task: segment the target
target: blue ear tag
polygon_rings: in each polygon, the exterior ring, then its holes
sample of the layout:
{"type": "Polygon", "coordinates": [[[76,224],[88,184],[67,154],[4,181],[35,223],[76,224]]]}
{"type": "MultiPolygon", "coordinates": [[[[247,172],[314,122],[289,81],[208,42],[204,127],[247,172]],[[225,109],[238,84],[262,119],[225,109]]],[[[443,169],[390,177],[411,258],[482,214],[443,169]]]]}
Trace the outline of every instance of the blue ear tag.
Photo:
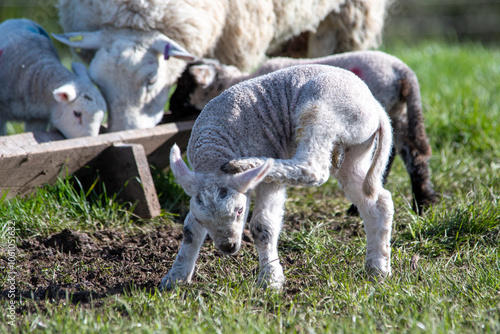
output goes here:
{"type": "Polygon", "coordinates": [[[168,42],[165,47],[164,55],[164,59],[167,60],[170,58],[170,52],[171,46],[168,42]]]}
{"type": "Polygon", "coordinates": [[[50,37],[46,31],[44,29],[31,26],[27,28],[27,30],[33,32],[33,33],[41,35],[46,37],[50,39],[50,37]]]}
{"type": "Polygon", "coordinates": [[[38,33],[48,38],[49,40],[50,38],[50,37],[46,31],[44,29],[40,28],[39,30],[38,28],[38,33]]]}
{"type": "Polygon", "coordinates": [[[39,32],[37,28],[31,26],[26,29],[34,33],[39,34],[39,32]]]}

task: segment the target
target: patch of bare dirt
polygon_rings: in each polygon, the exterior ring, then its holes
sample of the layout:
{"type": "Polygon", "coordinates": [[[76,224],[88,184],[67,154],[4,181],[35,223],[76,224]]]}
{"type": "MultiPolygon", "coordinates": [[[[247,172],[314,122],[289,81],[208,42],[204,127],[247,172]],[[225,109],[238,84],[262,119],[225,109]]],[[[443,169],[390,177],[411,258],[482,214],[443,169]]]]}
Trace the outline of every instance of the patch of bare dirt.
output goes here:
{"type": "MultiPolygon", "coordinates": [[[[62,299],[77,303],[85,303],[115,294],[120,294],[131,288],[139,288],[154,289],[171,265],[182,239],[182,227],[165,226],[146,232],[139,232],[128,235],[112,230],[104,230],[90,234],[67,229],[47,237],[37,237],[25,240],[19,247],[19,252],[16,258],[16,294],[28,299],[58,301],[62,299]]],[[[0,268],[7,268],[7,257],[0,257],[0,268]]],[[[2,287],[0,294],[1,298],[7,298],[8,290],[2,287]]],[[[7,274],[6,269],[0,269],[0,275],[7,274]]]]}
{"type": "MultiPolygon", "coordinates": [[[[153,227],[146,231],[137,231],[125,233],[113,230],[103,230],[92,233],[88,233],[67,229],[45,237],[36,237],[24,240],[19,246],[19,251],[16,257],[16,299],[26,299],[41,305],[46,302],[55,302],[68,301],[75,304],[83,305],[91,303],[96,306],[100,305],[105,297],[124,293],[131,289],[144,289],[153,291],[172,265],[182,240],[182,224],[153,227]]],[[[344,219],[339,223],[327,224],[326,228],[345,232],[341,238],[357,235],[361,227],[359,219],[344,219]]],[[[308,228],[309,220],[299,214],[287,216],[284,232],[308,228]]],[[[223,255],[211,252],[215,249],[206,242],[201,252],[198,265],[208,261],[210,257],[223,255]]],[[[242,246],[249,249],[254,247],[248,229],[245,229],[242,246]]],[[[0,277],[7,274],[7,256],[0,254],[0,277]]],[[[301,257],[288,256],[283,258],[284,263],[300,267],[301,257]]],[[[6,299],[9,293],[8,288],[0,283],[0,299],[6,299]]],[[[23,306],[16,310],[24,313],[23,306]]],[[[329,217],[336,221],[339,217],[329,217]]]]}

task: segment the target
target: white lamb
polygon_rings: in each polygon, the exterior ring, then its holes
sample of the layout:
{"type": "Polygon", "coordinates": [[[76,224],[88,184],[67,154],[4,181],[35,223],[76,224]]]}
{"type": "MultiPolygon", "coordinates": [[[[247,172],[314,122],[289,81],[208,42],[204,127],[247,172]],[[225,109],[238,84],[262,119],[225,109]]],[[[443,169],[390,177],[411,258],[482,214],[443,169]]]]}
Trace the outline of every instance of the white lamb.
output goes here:
{"type": "MultiPolygon", "coordinates": [[[[170,108],[174,116],[179,118],[200,112],[211,99],[217,96],[225,89],[239,82],[290,66],[309,64],[319,64],[335,66],[351,71],[359,76],[367,85],[376,99],[380,102],[390,117],[394,133],[394,147],[384,177],[385,182],[396,154],[399,154],[404,161],[411,179],[412,188],[415,199],[415,210],[420,213],[423,209],[436,202],[438,197],[431,182],[428,161],[431,155],[431,150],[425,128],[420,98],[420,91],[418,79],[414,72],[401,60],[391,55],[378,51],[360,51],[345,53],[321,58],[309,59],[274,58],[269,60],[251,74],[243,73],[233,66],[222,65],[217,60],[201,59],[189,64],[178,80],[177,88],[170,100],[170,108]]],[[[355,214],[355,207],[351,206],[349,213],[355,214]]]]}
{"type": "Polygon", "coordinates": [[[48,35],[41,26],[27,19],[11,19],[0,24],[0,91],[0,135],[6,135],[6,122],[13,120],[25,122],[25,131],[46,131],[49,125],[59,130],[65,137],[70,138],[86,136],[97,136],[104,116],[106,105],[103,97],[91,81],[83,64],[74,63],[72,67],[75,75],[61,64],[57,52],[48,35]]]}
{"type": "Polygon", "coordinates": [[[349,71],[322,65],[306,65],[291,67],[243,82],[230,88],[206,105],[194,125],[188,147],[188,158],[193,171],[182,160],[179,148],[174,144],[170,157],[171,168],[176,179],[191,198],[190,211],[184,222],[184,237],[178,254],[171,269],[161,282],[160,288],[170,288],[178,283],[190,282],[200,248],[208,233],[218,248],[225,254],[233,254],[239,250],[243,231],[249,209],[251,192],[255,190],[255,204],[250,224],[250,230],[259,255],[260,267],[259,284],[279,289],[285,280],[278,256],[277,243],[282,224],[287,185],[318,186],[326,182],[331,174],[337,178],[346,195],[359,209],[367,235],[366,267],[370,275],[383,277],[390,274],[390,240],[393,212],[392,195],[382,187],[382,175],[390,155],[392,138],[389,118],[363,82],[349,71]],[[233,174],[236,169],[244,172],[233,174]]]}
{"type": "Polygon", "coordinates": [[[80,54],[90,65],[90,75],[100,88],[108,103],[110,130],[114,131],[127,129],[152,127],[161,120],[169,89],[175,82],[185,65],[181,60],[170,59],[166,62],[159,61],[158,42],[168,37],[177,42],[193,55],[219,59],[223,63],[234,65],[245,71],[255,67],[264,60],[267,51],[276,51],[282,43],[303,31],[315,31],[321,21],[329,15],[325,23],[328,29],[320,29],[310,43],[312,48],[321,49],[325,39],[317,35],[324,31],[328,41],[324,47],[330,51],[330,44],[357,49],[378,46],[383,25],[386,6],[390,0],[206,0],[177,1],[173,0],[103,0],[99,1],[79,0],[60,0],[60,22],[66,34],[55,36],[60,41],[80,50],[80,54]],[[338,24],[332,26],[332,19],[338,24]]]}

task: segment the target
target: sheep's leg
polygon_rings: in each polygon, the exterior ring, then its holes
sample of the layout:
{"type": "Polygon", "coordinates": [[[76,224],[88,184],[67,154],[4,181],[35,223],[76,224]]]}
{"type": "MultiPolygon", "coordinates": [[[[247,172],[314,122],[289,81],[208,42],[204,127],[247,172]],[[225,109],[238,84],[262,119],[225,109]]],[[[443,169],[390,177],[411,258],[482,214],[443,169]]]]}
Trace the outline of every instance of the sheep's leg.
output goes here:
{"type": "Polygon", "coordinates": [[[32,120],[25,121],[25,132],[43,132],[47,131],[48,124],[47,120],[34,119],[32,120]]]}
{"type": "MultiPolygon", "coordinates": [[[[386,168],[383,175],[382,181],[382,185],[385,185],[387,181],[388,176],[392,167],[392,165],[394,161],[396,153],[396,150],[394,146],[393,146],[391,150],[391,154],[388,161],[386,168]]],[[[353,203],[345,213],[349,216],[359,216],[359,211],[357,207],[356,207],[353,203]]]]}
{"type": "Polygon", "coordinates": [[[340,184],[346,195],[357,207],[363,220],[367,238],[366,268],[370,277],[384,277],[390,274],[391,270],[390,261],[390,241],[392,225],[392,219],[394,211],[391,194],[382,187],[382,183],[379,184],[378,189],[373,197],[368,197],[363,191],[363,184],[371,164],[371,148],[365,145],[361,145],[356,147],[351,147],[345,154],[344,160],[338,171],[335,173],[340,184]]]}
{"type": "Polygon", "coordinates": [[[207,234],[207,230],[194,219],[191,213],[189,213],[184,222],[183,237],[179,252],[171,268],[167,274],[162,280],[160,286],[159,285],[160,290],[173,288],[175,285],[190,282],[195,269],[195,264],[201,248],[207,234]]]}
{"type": "Polygon", "coordinates": [[[284,205],[286,198],[286,187],[275,183],[261,183],[256,189],[256,199],[252,217],[250,223],[250,230],[257,250],[259,255],[260,271],[258,278],[258,284],[262,286],[277,289],[281,288],[285,280],[282,267],[279,261],[278,251],[277,247],[279,235],[282,225],[284,210],[284,205]]]}
{"type": "Polygon", "coordinates": [[[407,170],[410,176],[411,183],[415,201],[414,206],[414,210],[420,215],[424,209],[431,205],[436,203],[438,199],[438,196],[434,190],[430,177],[428,163],[429,155],[424,153],[420,148],[411,143],[405,143],[403,147],[399,152],[405,164],[407,170]]]}
{"type": "MultiPolygon", "coordinates": [[[[273,167],[264,180],[266,182],[273,182],[281,184],[296,186],[318,186],[326,182],[330,175],[330,168],[333,157],[331,155],[333,144],[331,138],[325,137],[314,136],[302,139],[297,148],[296,153],[292,159],[275,159],[273,167]]],[[[266,158],[253,157],[251,158],[243,158],[232,160],[227,163],[223,166],[223,170],[232,174],[244,171],[261,165],[265,162],[266,158]]]]}
{"type": "MultiPolygon", "coordinates": [[[[389,112],[394,132],[394,138],[395,152],[401,156],[410,177],[415,203],[414,210],[421,215],[423,209],[437,202],[438,198],[431,181],[428,163],[432,150],[429,144],[428,137],[425,128],[420,102],[414,100],[416,96],[412,93],[409,97],[408,103],[400,104],[395,105],[389,112]]],[[[413,83],[409,91],[418,88],[418,83],[413,83]]],[[[408,81],[404,80],[400,83],[404,85],[409,85],[408,81]]],[[[387,167],[387,174],[388,174],[390,167],[387,167]]]]}

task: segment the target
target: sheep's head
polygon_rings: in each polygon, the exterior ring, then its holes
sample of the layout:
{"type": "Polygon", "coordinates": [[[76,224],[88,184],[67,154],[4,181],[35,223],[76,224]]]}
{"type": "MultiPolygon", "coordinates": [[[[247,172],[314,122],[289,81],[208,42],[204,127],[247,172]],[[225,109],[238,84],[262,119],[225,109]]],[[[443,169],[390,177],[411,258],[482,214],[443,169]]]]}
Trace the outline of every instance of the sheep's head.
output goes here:
{"type": "Polygon", "coordinates": [[[262,166],[234,175],[217,173],[213,175],[198,174],[190,170],[182,159],[179,148],[174,144],[170,156],[170,166],[177,181],[191,198],[190,207],[191,213],[200,224],[205,227],[217,247],[225,254],[234,254],[239,250],[243,231],[248,213],[250,200],[250,193],[265,177],[273,165],[273,159],[268,159],[262,166]]]}
{"type": "Polygon", "coordinates": [[[93,84],[88,75],[85,66],[81,64],[75,63],[71,66],[77,77],[75,81],[67,83],[57,88],[53,92],[54,98],[57,102],[51,113],[50,122],[52,126],[56,128],[67,138],[71,138],[87,136],[98,136],[101,123],[104,117],[106,106],[104,99],[98,90],[93,84]]]}
{"type": "Polygon", "coordinates": [[[234,79],[243,76],[242,72],[234,66],[220,64],[217,60],[207,59],[200,59],[187,65],[177,82],[177,87],[170,99],[170,108],[174,116],[179,117],[184,117],[193,114],[199,113],[209,101],[219,95],[225,89],[229,87],[234,79]]]}
{"type": "Polygon", "coordinates": [[[170,88],[186,64],[182,61],[176,58],[192,60],[196,57],[166,36],[156,31],[144,32],[128,30],[102,30],[93,32],[75,32],[53,36],[58,40],[72,47],[79,49],[88,49],[96,51],[89,67],[90,76],[100,89],[108,104],[108,132],[132,129],[153,127],[161,121],[170,88]]]}

